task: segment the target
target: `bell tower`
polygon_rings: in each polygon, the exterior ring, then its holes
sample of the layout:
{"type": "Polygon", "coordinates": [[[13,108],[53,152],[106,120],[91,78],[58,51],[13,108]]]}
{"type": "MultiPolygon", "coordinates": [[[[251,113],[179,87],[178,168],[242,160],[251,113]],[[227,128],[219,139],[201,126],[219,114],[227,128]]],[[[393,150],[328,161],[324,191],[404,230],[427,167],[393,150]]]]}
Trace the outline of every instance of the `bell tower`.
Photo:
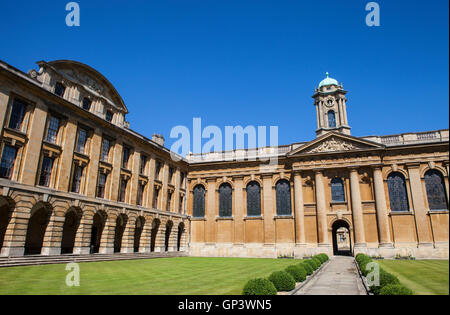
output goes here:
{"type": "Polygon", "coordinates": [[[344,90],[342,84],[340,85],[337,80],[329,77],[329,73],[327,71],[325,79],[321,81],[313,96],[317,114],[317,124],[318,128],[316,132],[318,137],[323,135],[331,131],[337,131],[350,136],[351,127],[348,124],[346,106],[347,97],[346,97],[347,91],[344,90]]]}

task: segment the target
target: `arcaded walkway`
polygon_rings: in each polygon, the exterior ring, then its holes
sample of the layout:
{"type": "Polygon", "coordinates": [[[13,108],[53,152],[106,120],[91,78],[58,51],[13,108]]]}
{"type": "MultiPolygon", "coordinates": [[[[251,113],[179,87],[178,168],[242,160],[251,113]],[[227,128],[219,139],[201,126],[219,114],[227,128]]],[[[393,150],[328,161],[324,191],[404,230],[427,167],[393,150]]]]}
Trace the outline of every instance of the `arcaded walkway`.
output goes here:
{"type": "Polygon", "coordinates": [[[337,257],[332,257],[330,261],[315,277],[296,293],[296,295],[367,295],[364,286],[356,268],[353,257],[335,256],[337,257]]]}

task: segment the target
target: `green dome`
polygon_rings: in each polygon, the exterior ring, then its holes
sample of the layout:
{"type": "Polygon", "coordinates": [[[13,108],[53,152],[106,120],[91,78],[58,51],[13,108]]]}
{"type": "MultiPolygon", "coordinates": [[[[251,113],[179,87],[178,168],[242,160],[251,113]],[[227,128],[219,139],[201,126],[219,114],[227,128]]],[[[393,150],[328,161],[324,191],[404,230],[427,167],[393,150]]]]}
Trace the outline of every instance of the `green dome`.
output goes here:
{"type": "Polygon", "coordinates": [[[320,88],[324,86],[335,85],[339,85],[337,80],[334,79],[329,77],[329,73],[327,71],[326,75],[327,77],[323,80],[320,82],[319,87],[320,88]]]}

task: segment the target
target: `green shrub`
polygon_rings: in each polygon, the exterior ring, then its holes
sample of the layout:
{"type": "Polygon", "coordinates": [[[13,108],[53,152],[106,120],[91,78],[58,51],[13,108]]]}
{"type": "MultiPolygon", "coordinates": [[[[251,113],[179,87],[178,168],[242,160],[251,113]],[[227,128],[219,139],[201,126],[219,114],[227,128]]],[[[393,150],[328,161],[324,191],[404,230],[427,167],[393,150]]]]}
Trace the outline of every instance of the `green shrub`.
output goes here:
{"type": "Polygon", "coordinates": [[[315,259],[319,260],[322,265],[325,261],[324,258],[321,254],[317,255],[316,255],[312,258],[315,259]]]}
{"type": "Polygon", "coordinates": [[[380,286],[371,286],[370,289],[375,295],[379,295],[381,291],[385,286],[392,285],[399,285],[400,283],[399,279],[395,276],[387,272],[382,269],[380,269],[380,286]]]}
{"type": "Polygon", "coordinates": [[[328,255],[324,253],[323,253],[318,256],[322,257],[323,261],[323,262],[327,262],[329,259],[328,255]]]}
{"type": "Polygon", "coordinates": [[[296,282],[302,282],[306,280],[306,271],[303,266],[295,265],[293,265],[288,267],[284,270],[288,273],[293,277],[296,282]]]}
{"type": "Polygon", "coordinates": [[[309,265],[313,270],[313,271],[317,270],[319,266],[317,266],[317,264],[314,260],[310,259],[306,260],[305,259],[305,263],[309,265]]]}
{"type": "Polygon", "coordinates": [[[360,253],[356,255],[355,260],[357,261],[358,265],[362,262],[360,261],[366,257],[368,257],[367,255],[360,253]]]}
{"type": "Polygon", "coordinates": [[[316,262],[317,268],[318,268],[323,264],[321,260],[317,258],[312,258],[312,260],[316,262]]]}
{"type": "Polygon", "coordinates": [[[382,288],[380,292],[380,295],[413,295],[413,291],[408,288],[400,284],[390,284],[392,285],[388,285],[382,288]]]}
{"type": "Polygon", "coordinates": [[[284,271],[273,272],[269,277],[269,280],[273,283],[277,291],[290,291],[294,289],[296,284],[296,283],[293,277],[288,273],[284,271]]]}
{"type": "Polygon", "coordinates": [[[306,273],[308,276],[313,274],[314,273],[314,269],[307,263],[305,262],[303,262],[297,265],[304,267],[303,268],[305,269],[306,273]]]}
{"type": "Polygon", "coordinates": [[[372,262],[372,260],[369,256],[362,254],[358,254],[356,259],[361,271],[364,276],[367,276],[370,271],[366,269],[367,265],[368,264],[372,262]]]}
{"type": "Polygon", "coordinates": [[[257,279],[253,279],[248,281],[243,290],[242,295],[256,295],[260,296],[269,295],[277,295],[277,291],[273,283],[267,279],[259,278],[257,279]]]}

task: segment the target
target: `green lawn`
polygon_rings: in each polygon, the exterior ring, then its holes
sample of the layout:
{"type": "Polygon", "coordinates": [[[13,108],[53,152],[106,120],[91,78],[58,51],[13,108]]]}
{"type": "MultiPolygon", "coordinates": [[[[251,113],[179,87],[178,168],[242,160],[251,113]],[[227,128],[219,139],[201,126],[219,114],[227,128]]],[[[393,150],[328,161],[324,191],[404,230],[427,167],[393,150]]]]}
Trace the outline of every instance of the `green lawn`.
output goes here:
{"type": "Polygon", "coordinates": [[[398,277],[402,284],[413,290],[416,295],[449,295],[449,261],[427,260],[419,260],[415,261],[405,260],[379,260],[378,262],[382,268],[398,277]]]}
{"type": "Polygon", "coordinates": [[[81,282],[79,287],[70,288],[66,286],[65,280],[68,273],[65,269],[65,265],[53,265],[26,267],[0,268],[0,295],[16,294],[23,295],[33,294],[46,295],[62,294],[105,295],[109,294],[120,295],[129,295],[133,294],[146,295],[229,295],[240,294],[247,280],[257,277],[267,277],[274,271],[281,270],[288,266],[299,262],[291,259],[245,259],[223,258],[203,258],[184,257],[178,258],[126,261],[110,262],[80,263],[81,282]]]}

